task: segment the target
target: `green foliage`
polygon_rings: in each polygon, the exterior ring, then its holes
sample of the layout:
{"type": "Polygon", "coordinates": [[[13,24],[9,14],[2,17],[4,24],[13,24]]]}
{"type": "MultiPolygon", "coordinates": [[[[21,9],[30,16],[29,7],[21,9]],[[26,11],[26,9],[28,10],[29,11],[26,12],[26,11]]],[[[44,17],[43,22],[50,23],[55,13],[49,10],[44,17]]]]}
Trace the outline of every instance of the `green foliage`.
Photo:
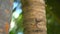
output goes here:
{"type": "Polygon", "coordinates": [[[47,5],[50,9],[51,10],[50,13],[52,13],[55,17],[58,22],[60,22],[60,2],[57,0],[46,0],[46,3],[47,5]]]}
{"type": "Polygon", "coordinates": [[[22,13],[21,13],[18,18],[14,20],[15,22],[15,26],[14,27],[10,32],[10,34],[17,34],[19,32],[23,32],[23,22],[22,13]]]}
{"type": "Polygon", "coordinates": [[[23,30],[23,23],[22,12],[18,18],[17,17],[16,23],[17,27],[16,31],[18,31],[22,32],[23,30]]]}
{"type": "Polygon", "coordinates": [[[60,34],[60,18],[58,17],[60,17],[59,13],[60,15],[60,6],[59,8],[60,5],[58,0],[46,0],[46,6],[47,4],[46,8],[47,20],[47,34],[60,34]]]}

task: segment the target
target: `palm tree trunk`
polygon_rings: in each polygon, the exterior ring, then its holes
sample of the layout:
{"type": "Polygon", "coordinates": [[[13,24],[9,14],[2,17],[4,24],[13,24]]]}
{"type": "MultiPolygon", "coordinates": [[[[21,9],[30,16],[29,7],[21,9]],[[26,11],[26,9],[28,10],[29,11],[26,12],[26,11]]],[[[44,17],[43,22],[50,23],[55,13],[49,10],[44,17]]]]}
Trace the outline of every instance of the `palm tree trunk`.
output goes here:
{"type": "Polygon", "coordinates": [[[45,4],[44,0],[21,0],[22,2],[22,6],[23,14],[23,18],[24,30],[24,34],[47,34],[46,21],[46,17],[45,4]]]}
{"type": "Polygon", "coordinates": [[[0,0],[0,34],[9,34],[9,26],[11,18],[12,10],[12,2],[14,1],[10,0],[0,0]]]}

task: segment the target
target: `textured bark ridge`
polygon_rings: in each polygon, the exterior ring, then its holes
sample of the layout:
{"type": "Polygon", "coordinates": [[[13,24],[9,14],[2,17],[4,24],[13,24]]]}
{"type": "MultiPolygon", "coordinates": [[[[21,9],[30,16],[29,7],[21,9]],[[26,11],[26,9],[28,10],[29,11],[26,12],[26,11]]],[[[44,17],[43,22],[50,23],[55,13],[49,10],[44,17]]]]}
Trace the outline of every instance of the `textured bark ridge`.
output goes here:
{"type": "Polygon", "coordinates": [[[0,0],[0,34],[8,34],[9,32],[9,26],[11,18],[12,10],[12,4],[11,0],[0,0]]]}
{"type": "Polygon", "coordinates": [[[46,21],[46,15],[45,8],[45,4],[44,0],[22,0],[22,5],[23,13],[24,23],[23,21],[24,27],[24,34],[47,34],[46,21]]]}

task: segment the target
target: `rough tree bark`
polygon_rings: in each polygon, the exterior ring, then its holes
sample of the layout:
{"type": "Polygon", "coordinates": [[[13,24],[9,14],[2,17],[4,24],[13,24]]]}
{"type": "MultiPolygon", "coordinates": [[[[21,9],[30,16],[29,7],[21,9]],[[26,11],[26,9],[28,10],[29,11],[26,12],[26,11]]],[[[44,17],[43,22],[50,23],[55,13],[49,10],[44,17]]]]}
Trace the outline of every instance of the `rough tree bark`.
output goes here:
{"type": "Polygon", "coordinates": [[[43,0],[21,0],[22,2],[22,6],[23,14],[23,18],[24,30],[24,34],[47,34],[46,21],[46,16],[45,5],[45,1],[43,0]]]}
{"type": "Polygon", "coordinates": [[[12,4],[13,0],[0,0],[0,34],[9,34],[9,26],[11,18],[12,10],[12,4]]]}

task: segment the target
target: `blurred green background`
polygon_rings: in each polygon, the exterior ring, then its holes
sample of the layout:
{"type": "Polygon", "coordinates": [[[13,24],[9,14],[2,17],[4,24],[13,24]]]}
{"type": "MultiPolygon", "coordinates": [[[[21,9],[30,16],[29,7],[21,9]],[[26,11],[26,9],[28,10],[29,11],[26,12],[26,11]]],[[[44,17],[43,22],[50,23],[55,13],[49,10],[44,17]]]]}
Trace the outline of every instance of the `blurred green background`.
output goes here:
{"type": "Polygon", "coordinates": [[[22,13],[21,4],[20,0],[14,0],[13,5],[13,9],[12,13],[13,11],[12,18],[10,26],[9,34],[23,34],[23,26],[22,21],[23,23],[22,13]]]}

